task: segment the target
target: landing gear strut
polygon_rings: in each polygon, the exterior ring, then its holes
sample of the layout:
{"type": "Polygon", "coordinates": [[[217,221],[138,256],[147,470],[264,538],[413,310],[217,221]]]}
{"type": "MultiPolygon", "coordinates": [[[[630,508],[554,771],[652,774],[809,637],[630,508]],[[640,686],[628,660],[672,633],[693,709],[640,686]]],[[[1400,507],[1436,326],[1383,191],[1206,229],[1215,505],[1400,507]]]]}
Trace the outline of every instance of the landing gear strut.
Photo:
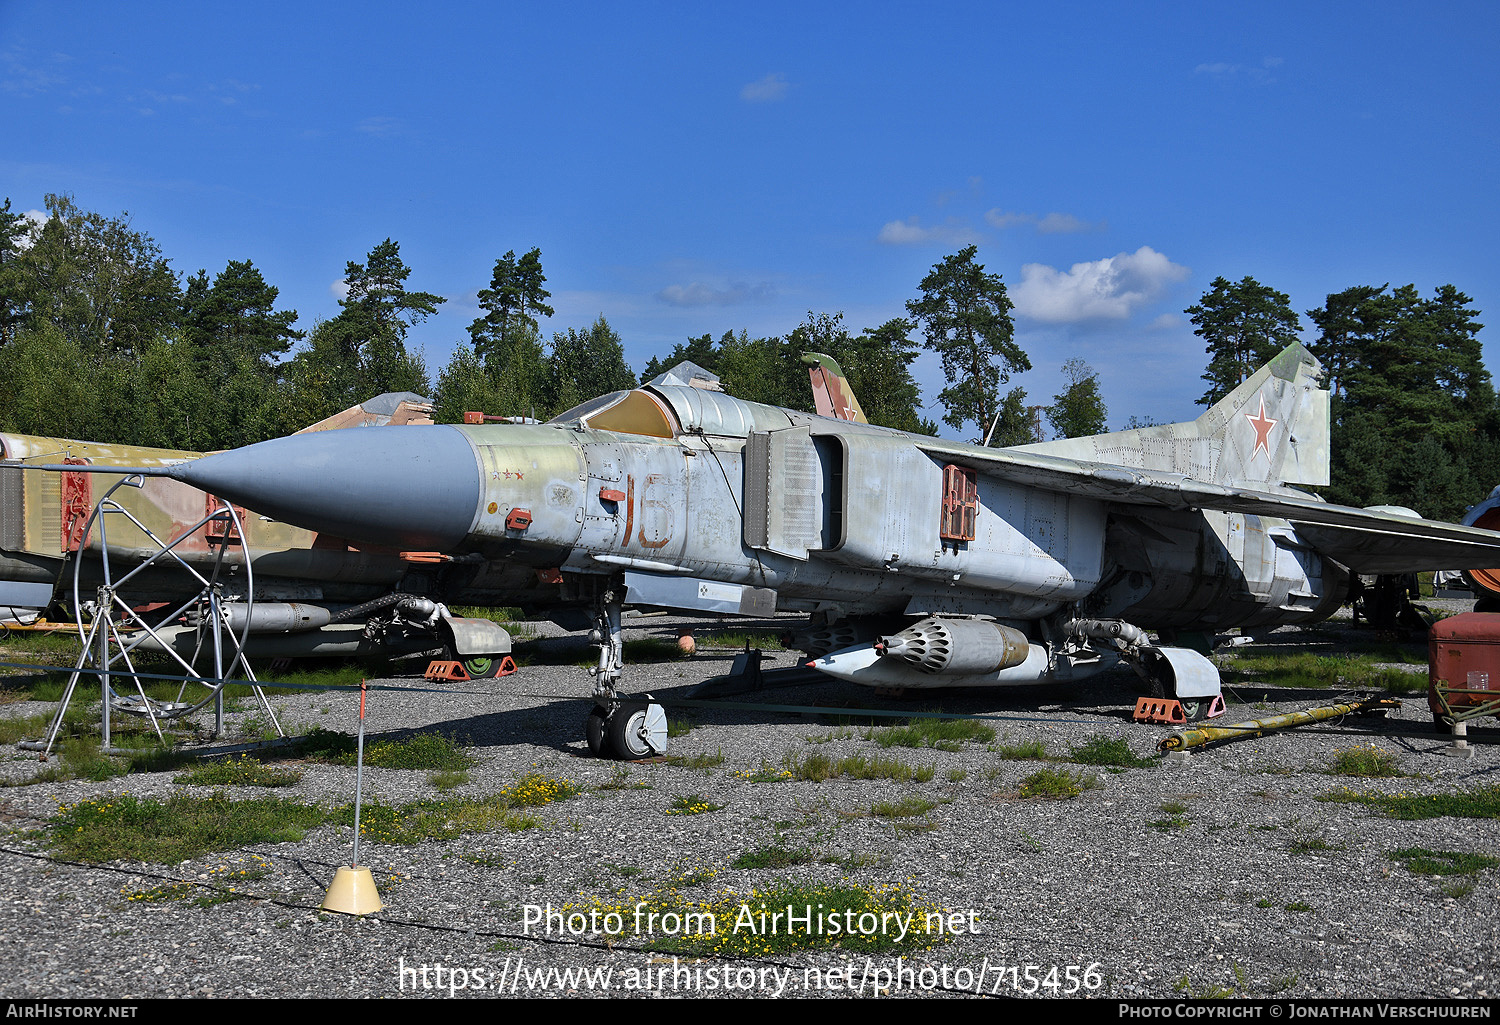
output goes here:
{"type": "Polygon", "coordinates": [[[585,736],[591,754],[626,760],[637,760],[665,753],[667,745],[667,722],[662,706],[652,701],[621,701],[618,695],[618,685],[623,672],[623,645],[621,633],[621,601],[618,593],[611,588],[595,598],[594,617],[595,625],[589,639],[599,647],[599,662],[589,670],[594,677],[594,705],[585,721],[585,736]]]}

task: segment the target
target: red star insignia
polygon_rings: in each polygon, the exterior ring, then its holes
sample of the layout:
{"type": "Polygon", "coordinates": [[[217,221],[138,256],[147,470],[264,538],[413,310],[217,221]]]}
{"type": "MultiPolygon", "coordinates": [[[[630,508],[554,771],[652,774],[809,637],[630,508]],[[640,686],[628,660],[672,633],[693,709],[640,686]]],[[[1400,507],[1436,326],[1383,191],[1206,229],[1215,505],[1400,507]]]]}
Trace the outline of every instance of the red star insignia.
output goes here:
{"type": "Polygon", "coordinates": [[[1269,459],[1269,439],[1270,431],[1279,421],[1267,417],[1265,413],[1265,400],[1261,394],[1259,411],[1258,415],[1245,414],[1256,432],[1256,443],[1252,454],[1252,458],[1264,448],[1269,459]]]}

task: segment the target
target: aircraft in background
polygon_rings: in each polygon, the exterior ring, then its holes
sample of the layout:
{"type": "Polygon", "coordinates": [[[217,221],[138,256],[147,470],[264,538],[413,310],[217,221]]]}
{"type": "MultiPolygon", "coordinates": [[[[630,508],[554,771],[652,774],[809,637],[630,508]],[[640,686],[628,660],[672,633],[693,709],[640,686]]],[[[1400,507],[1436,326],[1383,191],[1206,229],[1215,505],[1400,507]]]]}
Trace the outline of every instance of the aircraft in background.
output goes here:
{"type": "Polygon", "coordinates": [[[807,615],[798,642],[817,670],[861,684],[896,687],[1000,686],[1081,679],[1124,660],[1154,688],[1200,714],[1219,691],[1218,673],[1191,636],[1313,622],[1331,615],[1348,593],[1350,574],[1500,565],[1500,533],[1417,518],[1405,510],[1336,507],[1296,488],[1329,482],[1329,400],[1316,359],[1295,343],[1195,421],[1004,449],[992,449],[868,425],[830,391],[826,417],[742,401],[715,390],[711,374],[670,372],[642,387],[595,398],[543,424],[437,425],[418,431],[341,431],[288,437],[147,471],[251,507],[265,519],[391,551],[432,553],[420,595],[438,603],[476,594],[492,605],[590,606],[599,653],[586,732],[591,749],[633,759],[665,750],[665,716],[655,703],[622,699],[621,609],[628,603],[708,613],[807,615]]]}
{"type": "MultiPolygon", "coordinates": [[[[201,609],[190,607],[212,581],[231,635],[248,626],[244,647],[251,656],[389,656],[441,648],[462,661],[472,676],[494,675],[511,649],[509,634],[496,623],[458,618],[420,594],[431,571],[427,553],[404,553],[254,516],[240,506],[232,516],[216,497],[168,477],[139,474],[200,458],[202,453],[0,433],[0,513],[0,617],[26,623],[52,607],[76,615],[82,632],[103,601],[134,636],[122,642],[134,651],[173,650],[191,673],[202,650],[201,609]],[[61,463],[61,473],[23,473],[21,466],[61,463]],[[256,604],[247,616],[246,599],[256,604]]],[[[432,426],[430,402],[413,393],[387,393],[304,428],[298,435],[371,427],[432,426]]],[[[482,603],[487,594],[472,594],[473,603],[482,603]]]]}

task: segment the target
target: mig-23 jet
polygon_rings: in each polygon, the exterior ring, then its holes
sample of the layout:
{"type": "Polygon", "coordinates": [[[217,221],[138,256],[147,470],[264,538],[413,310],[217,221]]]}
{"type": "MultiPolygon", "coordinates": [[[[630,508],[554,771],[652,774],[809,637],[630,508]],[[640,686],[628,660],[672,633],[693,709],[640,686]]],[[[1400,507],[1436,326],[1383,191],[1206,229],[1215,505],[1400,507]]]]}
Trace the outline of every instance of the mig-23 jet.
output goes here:
{"type": "Polygon", "coordinates": [[[1220,693],[1217,670],[1184,636],[1312,622],[1328,617],[1347,597],[1351,574],[1500,566],[1500,533],[1421,519],[1407,509],[1337,507],[1295,487],[1329,483],[1329,395],[1319,387],[1321,368],[1304,346],[1293,344],[1195,421],[998,450],[865,424],[830,360],[812,371],[822,416],[757,404],[705,387],[712,375],[670,372],[639,388],[600,396],[543,424],[433,425],[416,430],[336,431],[283,438],[150,471],[246,506],[261,517],[398,551],[425,553],[425,598],[530,607],[588,605],[599,653],[586,732],[592,749],[631,759],[663,750],[666,722],[659,705],[622,698],[621,609],[629,604],[728,614],[804,613],[808,618],[796,641],[816,669],[856,683],[892,687],[987,687],[1080,679],[1124,660],[1155,690],[1199,709],[1220,693]]]}

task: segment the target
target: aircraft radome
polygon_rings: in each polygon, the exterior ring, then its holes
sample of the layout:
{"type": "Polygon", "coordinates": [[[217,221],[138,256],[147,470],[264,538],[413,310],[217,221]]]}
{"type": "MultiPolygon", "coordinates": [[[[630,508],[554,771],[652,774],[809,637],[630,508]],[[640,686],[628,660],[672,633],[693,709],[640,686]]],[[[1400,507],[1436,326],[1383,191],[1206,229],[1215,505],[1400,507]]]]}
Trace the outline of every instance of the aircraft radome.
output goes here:
{"type": "Polygon", "coordinates": [[[804,613],[809,618],[797,641],[817,670],[861,684],[903,687],[998,686],[1078,679],[1125,660],[1158,692],[1201,707],[1220,691],[1217,671],[1184,635],[1312,622],[1328,617],[1347,596],[1351,574],[1500,566],[1500,533],[1417,518],[1409,509],[1336,507],[1296,488],[1329,482],[1329,400],[1316,359],[1295,343],[1195,421],[1000,450],[914,435],[861,423],[831,362],[812,371],[824,417],[737,400],[676,369],[639,388],[601,396],[542,424],[434,425],[415,430],[351,430],[286,437],[152,471],[246,506],[266,518],[391,549],[434,553],[420,593],[439,603],[456,592],[525,607],[588,604],[599,649],[587,734],[591,748],[634,759],[663,750],[666,725],[659,706],[622,699],[621,609],[625,603],[730,614],[804,613]]]}

